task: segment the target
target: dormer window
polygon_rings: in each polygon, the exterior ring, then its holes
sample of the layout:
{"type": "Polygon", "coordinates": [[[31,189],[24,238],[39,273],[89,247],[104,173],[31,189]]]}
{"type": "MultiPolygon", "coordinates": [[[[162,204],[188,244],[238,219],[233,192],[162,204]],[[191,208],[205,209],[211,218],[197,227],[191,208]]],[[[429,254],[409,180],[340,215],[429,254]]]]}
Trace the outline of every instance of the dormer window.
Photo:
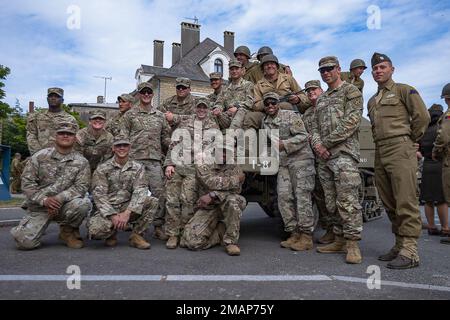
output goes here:
{"type": "Polygon", "coordinates": [[[217,72],[223,74],[223,61],[220,59],[216,59],[214,63],[214,72],[217,72]]]}

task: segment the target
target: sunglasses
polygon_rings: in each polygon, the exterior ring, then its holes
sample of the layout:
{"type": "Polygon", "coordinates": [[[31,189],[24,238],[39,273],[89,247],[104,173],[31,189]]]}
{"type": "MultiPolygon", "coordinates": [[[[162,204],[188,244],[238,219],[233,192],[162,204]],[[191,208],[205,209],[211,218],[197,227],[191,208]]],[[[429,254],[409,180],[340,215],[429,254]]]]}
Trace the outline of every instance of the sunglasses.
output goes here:
{"type": "Polygon", "coordinates": [[[57,132],[57,135],[62,136],[75,136],[75,134],[71,132],[57,132]]]}
{"type": "Polygon", "coordinates": [[[331,66],[329,67],[324,67],[319,69],[320,73],[322,74],[326,72],[330,72],[335,69],[335,66],[331,66]]]}
{"type": "Polygon", "coordinates": [[[183,86],[178,86],[177,85],[176,90],[184,90],[189,89],[187,87],[183,86]]]}
{"type": "Polygon", "coordinates": [[[264,101],[264,106],[267,107],[271,105],[277,106],[275,105],[277,105],[279,101],[274,99],[268,99],[264,101]]]}
{"type": "Polygon", "coordinates": [[[153,91],[149,90],[144,90],[140,91],[140,94],[145,95],[152,95],[153,93],[153,91]]]}

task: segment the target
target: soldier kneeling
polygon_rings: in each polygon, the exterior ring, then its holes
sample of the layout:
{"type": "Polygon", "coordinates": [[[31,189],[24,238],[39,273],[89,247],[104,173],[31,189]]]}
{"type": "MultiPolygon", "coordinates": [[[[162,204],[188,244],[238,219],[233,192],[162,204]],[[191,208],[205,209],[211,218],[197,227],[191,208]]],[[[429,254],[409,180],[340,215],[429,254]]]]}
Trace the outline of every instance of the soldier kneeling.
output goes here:
{"type": "Polygon", "coordinates": [[[145,169],[141,164],[129,159],[130,141],[118,135],[113,142],[113,149],[114,157],[100,165],[98,167],[93,176],[92,193],[97,210],[88,221],[87,226],[90,239],[105,240],[105,245],[112,247],[117,245],[117,240],[116,235],[118,230],[124,230],[131,224],[132,232],[129,238],[129,245],[141,249],[150,249],[150,244],[143,237],[158,208],[158,199],[148,196],[148,185],[145,176],[145,169]]]}

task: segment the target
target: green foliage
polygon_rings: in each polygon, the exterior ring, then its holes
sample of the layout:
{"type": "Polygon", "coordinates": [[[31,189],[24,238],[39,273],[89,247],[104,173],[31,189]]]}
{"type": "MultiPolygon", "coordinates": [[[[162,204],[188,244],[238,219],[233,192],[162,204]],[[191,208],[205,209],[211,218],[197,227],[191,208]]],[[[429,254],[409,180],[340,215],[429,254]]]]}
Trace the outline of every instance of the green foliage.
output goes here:
{"type": "Polygon", "coordinates": [[[79,113],[75,111],[72,111],[69,106],[68,106],[64,104],[62,105],[62,109],[66,111],[68,113],[72,115],[76,120],[78,124],[80,129],[86,127],[85,123],[82,120],[79,113]]]}
{"type": "Polygon", "coordinates": [[[10,73],[10,69],[9,68],[2,65],[0,65],[0,119],[6,119],[10,113],[11,114],[13,112],[13,108],[11,108],[8,104],[1,101],[5,98],[6,94],[3,88],[5,86],[3,82],[10,73]]]}
{"type": "Polygon", "coordinates": [[[29,154],[26,138],[26,116],[22,115],[15,110],[14,114],[10,115],[8,119],[3,121],[3,133],[2,142],[3,144],[11,146],[11,150],[12,154],[18,152],[22,154],[23,158],[27,157],[29,154]]]}

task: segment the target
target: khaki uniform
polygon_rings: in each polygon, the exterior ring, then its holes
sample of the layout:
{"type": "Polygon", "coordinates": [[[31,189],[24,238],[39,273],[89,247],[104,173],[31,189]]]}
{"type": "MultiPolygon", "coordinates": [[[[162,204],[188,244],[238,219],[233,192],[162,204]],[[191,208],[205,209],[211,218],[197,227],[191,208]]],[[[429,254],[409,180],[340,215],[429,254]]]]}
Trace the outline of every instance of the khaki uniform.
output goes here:
{"type": "Polygon", "coordinates": [[[279,129],[279,139],[284,145],[284,150],[280,151],[279,156],[279,167],[277,181],[278,206],[284,222],[285,231],[290,233],[297,232],[312,234],[314,227],[314,216],[312,208],[312,204],[311,193],[314,188],[315,173],[314,162],[314,156],[309,143],[308,134],[302,121],[299,114],[288,110],[279,110],[277,115],[274,117],[267,115],[263,122],[263,128],[274,129],[279,129]]]}
{"type": "MultiPolygon", "coordinates": [[[[180,102],[177,96],[175,95],[165,100],[159,109],[162,113],[170,112],[174,114],[174,123],[178,123],[177,118],[179,115],[191,115],[195,113],[195,107],[197,100],[190,94],[180,102]]],[[[177,128],[173,123],[171,128],[177,128]]]]}
{"type": "Polygon", "coordinates": [[[417,166],[416,149],[413,144],[419,141],[428,126],[430,119],[429,113],[420,95],[413,87],[403,84],[397,84],[391,79],[385,84],[384,88],[379,88],[379,93],[373,96],[368,103],[369,116],[371,121],[374,140],[376,145],[375,162],[375,180],[379,194],[392,224],[392,232],[398,237],[402,238],[403,245],[400,249],[400,254],[415,261],[419,260],[417,248],[417,239],[420,235],[422,227],[417,195],[417,166]]]}
{"type": "Polygon", "coordinates": [[[62,225],[67,225],[74,228],[78,228],[91,209],[91,203],[85,196],[90,184],[90,170],[88,161],[77,152],[74,151],[66,155],[59,154],[55,148],[46,148],[34,154],[26,166],[22,176],[22,189],[26,196],[27,213],[21,221],[19,225],[10,231],[16,241],[18,247],[22,249],[33,249],[39,247],[41,243],[41,238],[51,221],[55,221],[62,225]],[[62,205],[59,214],[54,218],[50,220],[47,208],[42,205],[45,197],[55,196],[62,205]]]}
{"type": "Polygon", "coordinates": [[[362,229],[362,214],[358,190],[361,183],[358,167],[360,151],[358,135],[362,115],[363,101],[361,92],[353,85],[344,82],[337,88],[328,90],[318,97],[315,113],[315,118],[312,124],[312,146],[321,144],[330,152],[331,156],[327,161],[319,159],[318,170],[318,175],[324,190],[327,210],[336,217],[336,223],[333,232],[340,237],[344,236],[348,240],[360,240],[362,229]]]}
{"type": "Polygon", "coordinates": [[[52,112],[48,110],[39,110],[28,115],[26,128],[27,132],[27,144],[31,155],[42,149],[55,146],[54,145],[56,130],[57,125],[64,122],[69,123],[77,123],[76,119],[71,115],[63,110],[56,112],[52,112]]]}
{"type": "Polygon", "coordinates": [[[243,171],[236,165],[202,165],[196,167],[196,175],[199,188],[199,195],[201,196],[211,192],[215,192],[218,198],[207,208],[196,211],[194,215],[185,227],[181,241],[180,246],[186,247],[192,250],[198,250],[207,249],[221,243],[218,229],[218,224],[221,220],[225,225],[225,233],[222,241],[224,245],[237,244],[239,239],[240,223],[242,212],[245,208],[246,204],[245,198],[240,195],[242,184],[239,180],[239,176],[243,171]]]}
{"type": "MultiPolygon", "coordinates": [[[[256,63],[257,65],[257,67],[251,68],[251,74],[250,74],[247,76],[248,80],[256,84],[261,80],[263,79],[264,75],[262,68],[260,63],[256,63]]],[[[286,66],[282,64],[279,64],[278,72],[281,73],[285,74],[286,72],[285,70],[286,66]]]]}
{"type": "MultiPolygon", "coordinates": [[[[215,129],[219,130],[219,127],[213,119],[208,117],[202,121],[195,116],[183,117],[177,126],[179,130],[184,129],[189,131],[191,138],[191,143],[184,145],[181,139],[173,142],[173,139],[165,160],[164,167],[170,166],[175,166],[175,172],[171,179],[168,179],[166,183],[166,218],[165,233],[169,236],[181,236],[184,227],[193,216],[195,203],[198,199],[198,195],[194,157],[195,144],[197,140],[201,141],[202,137],[194,137],[195,133],[202,133],[206,130],[215,129]],[[175,158],[186,160],[186,154],[190,154],[191,161],[186,164],[176,163],[175,158]],[[175,147],[181,143],[183,146],[178,154],[172,155],[172,152],[176,152],[175,147]]],[[[206,146],[202,144],[202,149],[206,146]]]]}
{"type": "Polygon", "coordinates": [[[21,175],[24,168],[24,166],[25,162],[23,162],[19,159],[14,158],[11,163],[11,176],[12,180],[11,185],[11,191],[12,193],[16,193],[20,192],[21,188],[21,175]]]}
{"type": "Polygon", "coordinates": [[[145,175],[145,168],[137,162],[130,160],[123,166],[119,165],[114,158],[99,165],[93,176],[92,183],[92,195],[97,209],[89,219],[87,225],[90,238],[100,240],[107,239],[115,233],[111,219],[112,215],[118,214],[128,209],[132,212],[129,223],[134,233],[144,235],[150,224],[158,209],[158,199],[148,195],[148,184],[145,175]]]}
{"type": "Polygon", "coordinates": [[[433,153],[434,153],[439,157],[437,158],[442,158],[443,162],[442,173],[443,189],[446,202],[450,204],[450,109],[447,110],[438,122],[439,127],[438,134],[434,143],[433,153]]]}
{"type": "Polygon", "coordinates": [[[88,160],[90,165],[91,170],[92,174],[99,164],[103,162],[112,157],[112,149],[113,135],[105,130],[103,130],[99,137],[94,137],[93,130],[88,127],[80,130],[76,133],[77,140],[74,148],[78,151],[88,160]]]}
{"type": "Polygon", "coordinates": [[[257,69],[260,69],[259,64],[258,62],[251,62],[249,61],[245,67],[244,65],[245,71],[245,73],[243,77],[244,80],[252,82],[254,84],[258,83],[257,82],[256,75],[257,69]]]}
{"type": "Polygon", "coordinates": [[[341,80],[342,80],[354,85],[363,93],[364,83],[363,79],[359,78],[357,78],[350,72],[341,72],[341,80]]]}

